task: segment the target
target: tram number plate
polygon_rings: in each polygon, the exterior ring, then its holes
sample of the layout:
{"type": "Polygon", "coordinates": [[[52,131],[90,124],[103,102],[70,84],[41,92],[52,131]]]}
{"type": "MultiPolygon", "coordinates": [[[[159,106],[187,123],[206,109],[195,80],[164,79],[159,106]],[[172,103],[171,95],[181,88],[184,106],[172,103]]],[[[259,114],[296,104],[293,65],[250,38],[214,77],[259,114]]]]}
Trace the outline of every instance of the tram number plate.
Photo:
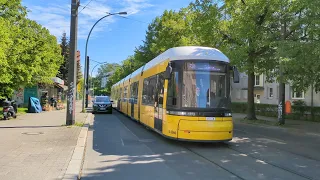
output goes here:
{"type": "Polygon", "coordinates": [[[215,119],[215,117],[206,117],[206,120],[210,121],[214,121],[215,119]]]}

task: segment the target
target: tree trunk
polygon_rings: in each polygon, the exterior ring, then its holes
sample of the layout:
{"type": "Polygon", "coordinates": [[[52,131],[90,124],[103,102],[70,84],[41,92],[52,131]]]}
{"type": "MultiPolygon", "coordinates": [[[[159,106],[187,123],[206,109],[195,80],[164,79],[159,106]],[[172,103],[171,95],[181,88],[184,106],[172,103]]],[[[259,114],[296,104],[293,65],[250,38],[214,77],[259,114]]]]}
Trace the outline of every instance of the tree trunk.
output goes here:
{"type": "Polygon", "coordinates": [[[314,95],[314,91],[313,93],[314,89],[314,85],[312,83],[311,88],[311,110],[310,108],[311,114],[311,118],[313,122],[315,118],[314,115],[314,99],[313,101],[314,95]]]}
{"type": "Polygon", "coordinates": [[[248,102],[247,115],[247,119],[251,120],[255,120],[257,119],[256,116],[255,111],[254,94],[254,84],[255,76],[254,72],[249,72],[248,75],[248,102]]]}

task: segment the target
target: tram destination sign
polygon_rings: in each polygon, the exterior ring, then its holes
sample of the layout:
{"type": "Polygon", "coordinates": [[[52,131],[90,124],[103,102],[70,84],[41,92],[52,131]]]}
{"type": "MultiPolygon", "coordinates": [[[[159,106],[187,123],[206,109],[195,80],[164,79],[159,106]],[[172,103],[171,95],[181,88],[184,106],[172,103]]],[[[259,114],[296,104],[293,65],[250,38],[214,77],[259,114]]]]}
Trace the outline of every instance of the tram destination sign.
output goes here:
{"type": "Polygon", "coordinates": [[[222,72],[226,72],[226,65],[215,63],[188,63],[187,66],[187,70],[196,71],[205,71],[222,72]]]}

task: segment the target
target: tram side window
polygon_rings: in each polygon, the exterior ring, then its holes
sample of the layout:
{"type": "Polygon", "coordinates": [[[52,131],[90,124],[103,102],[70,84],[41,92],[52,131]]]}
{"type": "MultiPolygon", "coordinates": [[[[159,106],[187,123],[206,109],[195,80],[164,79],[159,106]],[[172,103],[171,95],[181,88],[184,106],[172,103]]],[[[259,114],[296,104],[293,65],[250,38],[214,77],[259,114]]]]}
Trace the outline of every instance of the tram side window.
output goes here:
{"type": "Polygon", "coordinates": [[[128,91],[128,87],[126,87],[128,86],[124,87],[124,93],[122,94],[124,94],[123,98],[123,102],[126,102],[127,100],[128,91]]]}
{"type": "Polygon", "coordinates": [[[154,105],[156,85],[157,81],[157,76],[151,76],[153,77],[146,78],[144,81],[143,87],[142,104],[147,105],[154,105]]]}
{"type": "Polygon", "coordinates": [[[131,88],[130,90],[131,94],[130,103],[132,103],[137,104],[138,90],[138,82],[135,82],[131,84],[131,88]]]}
{"type": "Polygon", "coordinates": [[[122,88],[120,88],[119,97],[120,101],[122,101],[122,96],[123,98],[122,92],[122,88]]]}
{"type": "Polygon", "coordinates": [[[168,83],[168,87],[167,100],[167,105],[170,106],[175,106],[177,105],[177,101],[179,89],[179,85],[178,81],[179,79],[178,72],[174,72],[171,77],[171,78],[168,83]]]}
{"type": "Polygon", "coordinates": [[[134,103],[137,104],[138,100],[138,89],[139,83],[137,82],[135,82],[135,86],[134,91],[135,89],[134,95],[135,93],[134,99],[134,103]]]}
{"type": "Polygon", "coordinates": [[[158,104],[162,106],[163,102],[164,90],[164,73],[160,73],[159,75],[158,73],[158,77],[157,86],[155,90],[156,90],[155,95],[156,95],[156,99],[155,100],[157,103],[158,104]]]}

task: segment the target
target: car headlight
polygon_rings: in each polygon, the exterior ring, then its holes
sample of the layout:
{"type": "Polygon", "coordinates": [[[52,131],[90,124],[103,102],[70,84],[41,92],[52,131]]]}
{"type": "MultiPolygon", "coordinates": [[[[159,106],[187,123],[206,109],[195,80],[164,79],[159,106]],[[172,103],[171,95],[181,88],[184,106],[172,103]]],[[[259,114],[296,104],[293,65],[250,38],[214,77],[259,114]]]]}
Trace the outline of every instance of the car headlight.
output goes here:
{"type": "Polygon", "coordinates": [[[227,117],[232,117],[232,113],[225,113],[224,116],[227,117]]]}

